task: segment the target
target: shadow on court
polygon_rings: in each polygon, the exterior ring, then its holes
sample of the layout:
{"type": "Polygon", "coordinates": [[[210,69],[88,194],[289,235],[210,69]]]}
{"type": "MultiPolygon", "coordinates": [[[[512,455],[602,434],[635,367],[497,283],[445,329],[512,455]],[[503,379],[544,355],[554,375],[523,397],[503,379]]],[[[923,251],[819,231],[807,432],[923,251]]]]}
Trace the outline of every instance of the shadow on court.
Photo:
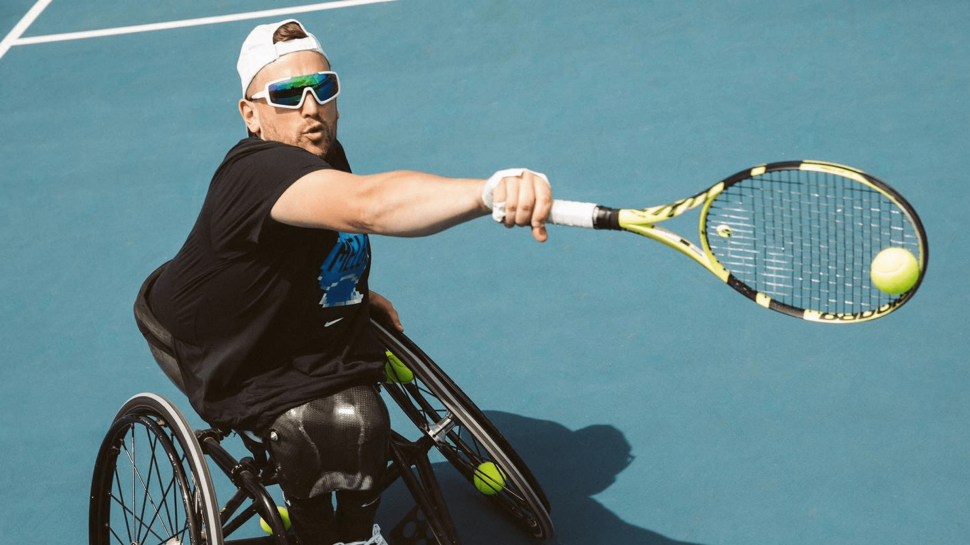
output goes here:
{"type": "MultiPolygon", "coordinates": [[[[620,543],[642,545],[700,545],[675,540],[623,520],[592,497],[612,486],[618,476],[633,460],[630,444],[617,428],[606,425],[595,425],[573,431],[556,422],[534,419],[499,411],[485,411],[488,417],[509,441],[529,466],[545,492],[552,507],[551,515],[557,534],[545,543],[567,544],[620,543]]],[[[466,545],[533,544],[537,541],[511,524],[446,463],[436,463],[435,470],[462,543],[466,545]]],[[[403,505],[410,505],[411,500],[403,486],[396,485],[384,495],[383,509],[389,518],[382,523],[388,525],[388,531],[401,514],[394,512],[403,505]]]]}

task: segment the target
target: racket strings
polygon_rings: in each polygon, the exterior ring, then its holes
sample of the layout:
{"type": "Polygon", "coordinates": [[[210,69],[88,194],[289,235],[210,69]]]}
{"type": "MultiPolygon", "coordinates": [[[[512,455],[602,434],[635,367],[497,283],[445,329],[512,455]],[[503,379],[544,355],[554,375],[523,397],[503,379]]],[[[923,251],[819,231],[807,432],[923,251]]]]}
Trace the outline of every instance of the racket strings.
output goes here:
{"type": "Polygon", "coordinates": [[[869,276],[871,262],[877,253],[886,247],[902,247],[919,256],[919,243],[915,229],[904,212],[892,200],[873,188],[852,179],[829,173],[795,170],[781,170],[746,179],[725,189],[712,204],[705,219],[708,244],[719,261],[737,278],[752,288],[779,301],[798,308],[838,314],[850,314],[878,308],[893,301],[897,296],[888,295],[873,286],[869,276]]]}

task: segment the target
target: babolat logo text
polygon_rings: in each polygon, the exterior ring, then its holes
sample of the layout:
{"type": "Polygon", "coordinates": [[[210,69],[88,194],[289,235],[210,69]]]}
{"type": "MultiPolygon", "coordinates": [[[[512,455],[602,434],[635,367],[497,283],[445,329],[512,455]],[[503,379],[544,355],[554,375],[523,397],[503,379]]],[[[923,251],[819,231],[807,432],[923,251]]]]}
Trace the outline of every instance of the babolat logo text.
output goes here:
{"type": "Polygon", "coordinates": [[[906,293],[899,298],[878,308],[857,313],[846,313],[842,314],[828,313],[821,313],[819,316],[819,321],[838,322],[864,321],[880,317],[891,312],[904,303],[908,298],[910,294],[906,293]]]}

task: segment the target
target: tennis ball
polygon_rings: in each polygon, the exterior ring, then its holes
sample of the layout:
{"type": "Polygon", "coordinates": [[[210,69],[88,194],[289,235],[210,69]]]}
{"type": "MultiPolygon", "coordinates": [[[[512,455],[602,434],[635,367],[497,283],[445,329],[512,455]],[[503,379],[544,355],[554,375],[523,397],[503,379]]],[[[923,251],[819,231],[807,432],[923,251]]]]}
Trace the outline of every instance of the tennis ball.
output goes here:
{"type": "MultiPolygon", "coordinates": [[[[291,526],[291,522],[288,513],[288,509],[279,505],[277,508],[279,512],[281,518],[284,524],[284,529],[289,530],[291,526]]],[[[272,535],[273,531],[270,527],[268,523],[260,516],[260,525],[263,531],[268,534],[272,535]]]]}
{"type": "Polygon", "coordinates": [[[414,378],[413,372],[398,358],[388,350],[386,354],[388,362],[385,364],[386,384],[393,384],[400,383],[405,384],[412,382],[414,378]]]}
{"type": "Polygon", "coordinates": [[[883,250],[873,259],[871,267],[871,278],[873,283],[879,290],[892,295],[903,293],[909,290],[916,284],[920,273],[918,261],[912,253],[902,248],[891,247],[883,250]]]}
{"type": "Polygon", "coordinates": [[[474,475],[473,481],[476,488],[485,495],[495,495],[503,489],[506,483],[506,474],[492,462],[484,462],[478,466],[474,475]]]}

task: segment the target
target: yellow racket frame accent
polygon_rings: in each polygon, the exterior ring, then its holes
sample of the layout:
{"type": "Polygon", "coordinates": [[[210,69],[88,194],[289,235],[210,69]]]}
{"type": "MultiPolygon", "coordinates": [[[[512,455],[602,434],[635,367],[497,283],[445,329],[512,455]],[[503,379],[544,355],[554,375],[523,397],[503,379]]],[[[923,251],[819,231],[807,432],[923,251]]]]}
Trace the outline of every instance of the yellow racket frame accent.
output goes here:
{"type": "Polygon", "coordinates": [[[622,229],[651,239],[674,249],[690,258],[724,282],[728,282],[730,272],[719,263],[711,250],[707,241],[704,222],[707,211],[716,197],[724,190],[724,182],[718,184],[699,194],[670,204],[648,208],[643,210],[623,209],[619,210],[619,224],[622,229]],[[678,216],[703,204],[699,224],[701,235],[701,248],[679,235],[655,224],[678,216]]]}

